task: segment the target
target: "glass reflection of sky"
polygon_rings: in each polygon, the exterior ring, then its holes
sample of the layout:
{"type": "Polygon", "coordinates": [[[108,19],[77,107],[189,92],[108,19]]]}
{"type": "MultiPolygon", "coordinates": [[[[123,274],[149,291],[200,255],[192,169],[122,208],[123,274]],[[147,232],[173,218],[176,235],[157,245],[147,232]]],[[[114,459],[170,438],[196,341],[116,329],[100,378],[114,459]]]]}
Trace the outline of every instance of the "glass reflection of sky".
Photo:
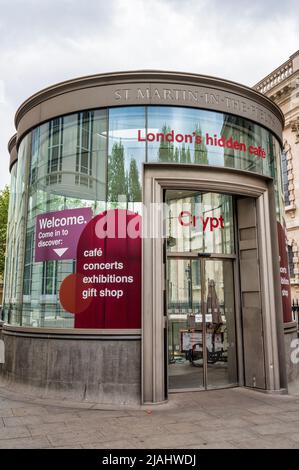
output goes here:
{"type": "Polygon", "coordinates": [[[128,173],[130,167],[130,163],[132,159],[136,160],[139,172],[141,172],[141,165],[145,160],[145,142],[137,142],[137,133],[138,129],[145,131],[145,107],[127,107],[125,108],[111,108],[109,111],[109,145],[108,154],[111,155],[113,144],[121,142],[124,148],[125,164],[125,169],[128,173]]]}
{"type": "MultiPolygon", "coordinates": [[[[161,106],[134,106],[130,107],[109,108],[109,156],[114,143],[122,142],[125,154],[125,167],[128,172],[131,159],[135,158],[140,172],[147,155],[148,161],[159,161],[160,142],[138,142],[137,138],[139,129],[144,137],[147,125],[147,133],[160,133],[165,125],[176,133],[191,134],[199,127],[203,138],[204,145],[207,132],[211,138],[216,134],[219,139],[223,134],[228,138],[236,133],[237,141],[248,143],[265,148],[267,152],[267,159],[262,159],[248,153],[241,154],[237,150],[235,156],[222,146],[206,145],[206,148],[202,147],[200,151],[205,151],[209,165],[224,166],[256,172],[271,176],[275,176],[273,168],[274,151],[276,139],[265,129],[252,122],[240,118],[236,121],[227,119],[230,115],[212,111],[192,108],[161,106]]],[[[194,143],[185,144],[185,150],[190,149],[191,163],[194,162],[194,143]]],[[[184,144],[175,141],[173,147],[181,152],[184,144]]]]}
{"type": "MultiPolygon", "coordinates": [[[[197,128],[201,129],[203,136],[207,133],[216,134],[220,136],[224,121],[223,114],[210,111],[198,110],[190,108],[168,107],[154,107],[148,107],[148,123],[147,132],[159,133],[165,124],[169,127],[177,132],[184,134],[191,133],[197,128]]],[[[144,142],[137,142],[137,132],[141,129],[143,137],[145,134],[145,107],[127,107],[125,108],[112,108],[109,112],[109,154],[111,154],[112,147],[115,142],[122,142],[126,155],[132,158],[136,158],[136,153],[139,154],[140,150],[144,150],[144,142]]],[[[209,163],[217,165],[223,164],[224,150],[221,148],[217,148],[217,155],[207,146],[209,163]]],[[[156,147],[158,143],[148,143],[148,148],[156,147]]],[[[189,144],[191,152],[194,150],[194,144],[189,144]]],[[[141,161],[145,160],[144,153],[141,161]]],[[[181,146],[177,142],[176,146],[181,146]]],[[[128,166],[128,162],[126,162],[126,167],[128,166]]]]}
{"type": "MultiPolygon", "coordinates": [[[[186,134],[194,132],[199,127],[203,136],[207,133],[211,135],[216,134],[220,136],[224,121],[224,116],[220,113],[209,111],[200,110],[192,108],[186,108],[152,107],[148,107],[148,123],[149,131],[154,132],[160,132],[162,128],[165,124],[178,133],[186,134]]],[[[209,164],[214,165],[224,165],[224,149],[217,146],[217,152],[215,152],[215,147],[211,147],[207,146],[209,164]]],[[[151,150],[157,147],[157,143],[149,143],[148,145],[151,150]]],[[[194,143],[190,144],[186,144],[190,147],[191,154],[194,150],[194,143]]],[[[175,143],[175,147],[181,147],[182,144],[175,143]]],[[[149,154],[152,152],[149,149],[149,154]]]]}

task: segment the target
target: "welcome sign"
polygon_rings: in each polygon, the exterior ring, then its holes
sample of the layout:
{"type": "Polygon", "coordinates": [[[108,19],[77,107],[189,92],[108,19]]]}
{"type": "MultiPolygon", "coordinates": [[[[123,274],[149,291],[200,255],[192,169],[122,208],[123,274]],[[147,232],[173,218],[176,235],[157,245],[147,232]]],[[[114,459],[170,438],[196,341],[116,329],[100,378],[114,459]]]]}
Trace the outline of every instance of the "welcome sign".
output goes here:
{"type": "Polygon", "coordinates": [[[77,244],[82,231],[86,225],[92,218],[92,208],[78,208],[76,209],[70,209],[59,211],[46,213],[38,215],[36,219],[35,240],[35,262],[54,260],[75,259],[76,255],[77,244]]]}

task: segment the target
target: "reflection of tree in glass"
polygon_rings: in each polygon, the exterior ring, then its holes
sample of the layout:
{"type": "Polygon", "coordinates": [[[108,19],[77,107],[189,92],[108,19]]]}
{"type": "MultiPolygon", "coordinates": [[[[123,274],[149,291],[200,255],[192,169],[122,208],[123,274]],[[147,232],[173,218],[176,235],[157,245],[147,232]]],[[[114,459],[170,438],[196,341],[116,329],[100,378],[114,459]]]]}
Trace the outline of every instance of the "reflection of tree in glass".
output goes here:
{"type": "MultiPolygon", "coordinates": [[[[195,142],[194,147],[194,163],[208,164],[208,161],[207,148],[203,141],[199,144],[195,142]]],[[[201,136],[201,129],[199,125],[197,125],[195,132],[197,136],[201,136]]]]}
{"type": "Polygon", "coordinates": [[[6,246],[7,228],[8,211],[9,201],[9,187],[5,186],[3,190],[0,191],[0,275],[2,278],[4,271],[4,266],[6,246]]]}
{"type": "MultiPolygon", "coordinates": [[[[162,140],[160,143],[158,157],[159,155],[159,161],[165,162],[169,162],[174,161],[174,146],[172,142],[169,142],[164,139],[163,143],[162,140]]],[[[170,127],[165,124],[164,124],[162,128],[161,133],[165,135],[171,132],[171,131],[170,127]]]]}
{"type": "Polygon", "coordinates": [[[180,163],[186,163],[186,152],[184,144],[183,144],[182,148],[180,150],[180,163]]]}
{"type": "Polygon", "coordinates": [[[139,179],[139,174],[136,160],[135,159],[131,159],[128,180],[128,198],[130,202],[141,202],[141,187],[139,179]]]}
{"type": "MultiPolygon", "coordinates": [[[[160,141],[159,151],[158,155],[159,161],[166,162],[170,162],[191,163],[191,152],[189,144],[186,148],[184,143],[180,146],[174,146],[173,142],[169,142],[165,141],[160,141]]],[[[207,149],[205,143],[197,144],[195,141],[194,146],[194,163],[202,163],[207,164],[208,162],[207,149]]],[[[171,132],[171,128],[165,124],[164,124],[160,132],[165,135],[171,132]]],[[[201,136],[201,130],[199,124],[196,128],[195,134],[201,136]]]]}
{"type": "Polygon", "coordinates": [[[125,171],[124,152],[124,147],[121,141],[118,143],[114,143],[112,149],[111,156],[109,156],[109,167],[108,190],[108,201],[118,201],[118,195],[127,195],[127,179],[125,171]]]}
{"type": "Polygon", "coordinates": [[[187,151],[186,149],[184,144],[183,144],[181,149],[180,150],[180,162],[183,163],[191,163],[191,155],[189,146],[187,147],[187,151]]]}

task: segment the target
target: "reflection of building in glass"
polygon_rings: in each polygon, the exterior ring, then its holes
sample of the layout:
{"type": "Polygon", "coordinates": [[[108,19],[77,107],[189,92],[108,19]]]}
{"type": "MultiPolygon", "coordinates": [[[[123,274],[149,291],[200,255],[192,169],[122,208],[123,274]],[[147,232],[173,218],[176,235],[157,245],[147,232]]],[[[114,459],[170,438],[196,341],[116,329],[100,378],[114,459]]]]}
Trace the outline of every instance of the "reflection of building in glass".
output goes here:
{"type": "MultiPolygon", "coordinates": [[[[264,145],[266,150],[267,136],[261,127],[257,128],[254,123],[238,117],[230,115],[225,117],[221,134],[226,140],[226,146],[224,149],[224,157],[225,165],[235,168],[250,171],[263,172],[263,159],[250,153],[250,148],[256,147],[264,145]],[[244,147],[240,148],[243,143],[245,146],[245,150],[244,147]],[[233,148],[229,148],[228,146],[233,146],[233,148]]],[[[271,153],[267,152],[267,158],[269,161],[270,172],[271,170],[271,153]]]]}
{"type": "Polygon", "coordinates": [[[227,195],[212,193],[200,193],[184,191],[179,198],[176,192],[168,191],[166,195],[166,202],[168,206],[167,224],[172,242],[168,249],[173,252],[181,252],[186,251],[204,253],[232,253],[234,242],[233,215],[233,201],[231,196],[227,195]]]}

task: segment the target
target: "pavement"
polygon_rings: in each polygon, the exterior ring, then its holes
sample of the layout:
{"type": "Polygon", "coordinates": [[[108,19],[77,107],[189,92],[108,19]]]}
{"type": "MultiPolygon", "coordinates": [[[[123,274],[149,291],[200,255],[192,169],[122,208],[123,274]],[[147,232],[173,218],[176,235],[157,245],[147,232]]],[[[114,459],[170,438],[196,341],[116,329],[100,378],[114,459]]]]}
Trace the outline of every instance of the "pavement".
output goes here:
{"type": "Polygon", "coordinates": [[[0,386],[0,448],[41,448],[89,448],[108,449],[123,448],[127,449],[138,448],[148,449],[159,448],[206,448],[210,449],[221,448],[235,449],[240,448],[299,448],[299,396],[268,394],[243,388],[238,388],[208,391],[171,394],[168,404],[152,406],[137,406],[133,408],[103,406],[87,403],[54,402],[17,394],[0,386]]]}

